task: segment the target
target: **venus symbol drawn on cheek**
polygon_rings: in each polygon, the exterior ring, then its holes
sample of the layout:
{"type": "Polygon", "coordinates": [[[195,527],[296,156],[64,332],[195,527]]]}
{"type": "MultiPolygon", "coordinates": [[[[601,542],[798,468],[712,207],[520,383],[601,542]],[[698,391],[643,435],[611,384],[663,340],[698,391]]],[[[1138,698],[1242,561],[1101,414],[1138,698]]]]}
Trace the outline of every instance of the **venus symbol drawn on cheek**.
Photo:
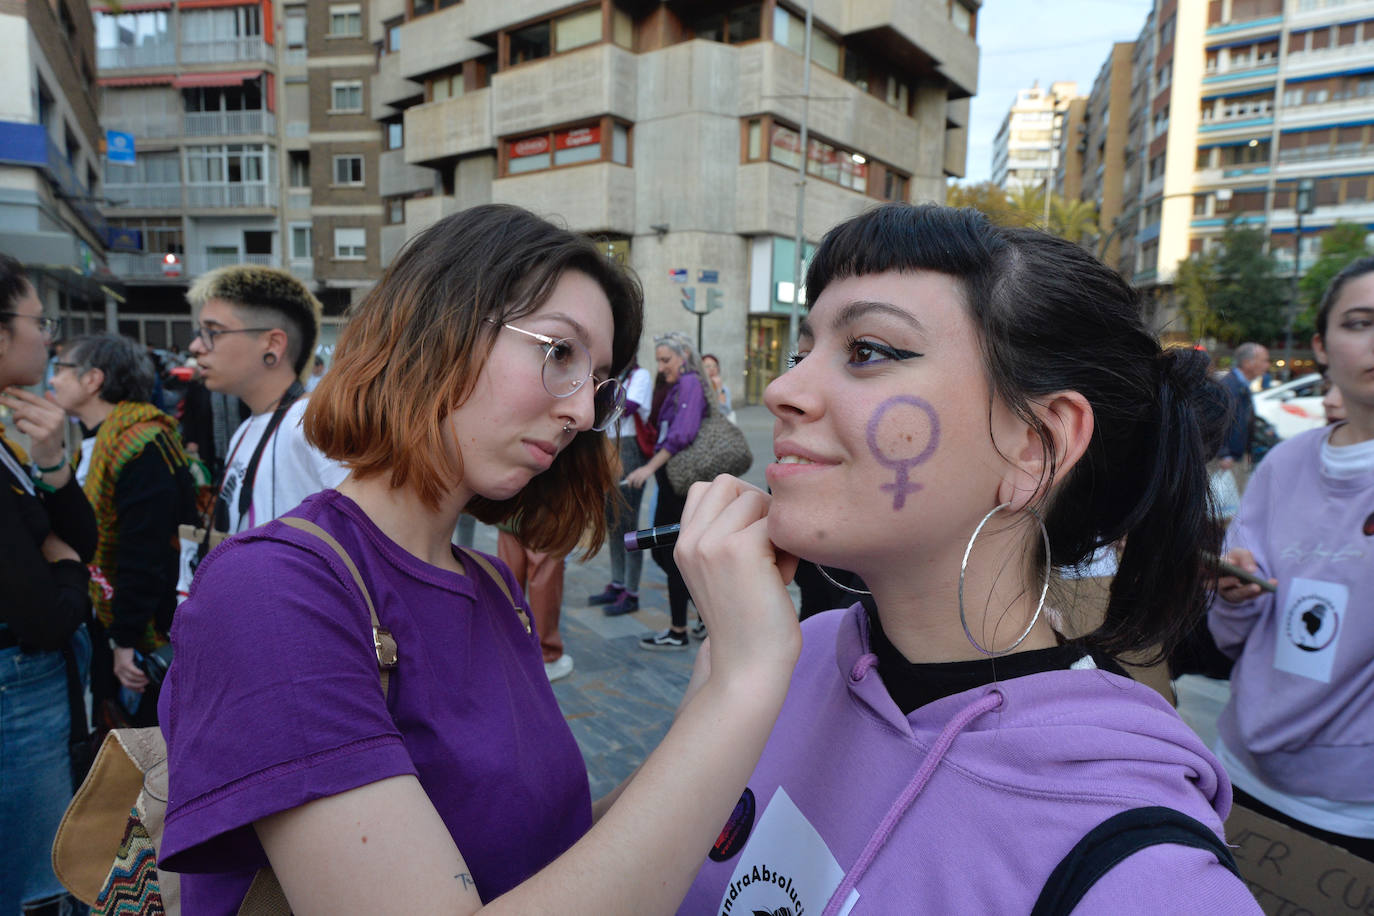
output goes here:
{"type": "Polygon", "coordinates": [[[891,397],[880,404],[869,419],[866,438],[869,449],[876,461],[895,472],[895,481],[881,485],[880,490],[893,492],[893,510],[903,509],[908,494],[913,494],[922,489],[922,484],[910,482],[910,470],[931,458],[938,446],[940,435],[940,423],[935,409],[925,400],[910,394],[891,397]],[[921,415],[914,417],[910,415],[913,409],[921,415]],[[894,410],[900,411],[889,418],[894,410]]]}

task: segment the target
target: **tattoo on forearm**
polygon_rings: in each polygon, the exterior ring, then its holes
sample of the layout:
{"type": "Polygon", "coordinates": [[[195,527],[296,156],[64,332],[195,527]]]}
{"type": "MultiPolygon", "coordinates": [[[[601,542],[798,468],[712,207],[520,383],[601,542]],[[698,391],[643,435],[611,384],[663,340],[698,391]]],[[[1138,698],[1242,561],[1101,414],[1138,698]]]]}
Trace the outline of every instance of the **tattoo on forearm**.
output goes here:
{"type": "Polygon", "coordinates": [[[463,888],[468,889],[470,888],[475,889],[475,883],[469,873],[461,873],[454,876],[455,880],[461,881],[463,888]]]}

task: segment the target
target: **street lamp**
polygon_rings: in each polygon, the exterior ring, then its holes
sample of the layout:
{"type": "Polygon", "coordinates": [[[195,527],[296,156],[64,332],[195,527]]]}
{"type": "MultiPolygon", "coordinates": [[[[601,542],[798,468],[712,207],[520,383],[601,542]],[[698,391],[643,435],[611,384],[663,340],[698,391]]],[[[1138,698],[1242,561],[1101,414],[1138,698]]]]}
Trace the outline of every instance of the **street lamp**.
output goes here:
{"type": "Polygon", "coordinates": [[[1314,212],[1314,178],[1302,178],[1297,185],[1295,200],[1295,210],[1296,220],[1294,254],[1294,266],[1290,288],[1290,302],[1287,310],[1285,336],[1285,365],[1291,376],[1292,368],[1293,331],[1298,305],[1298,293],[1301,261],[1302,225],[1303,216],[1314,212]]]}

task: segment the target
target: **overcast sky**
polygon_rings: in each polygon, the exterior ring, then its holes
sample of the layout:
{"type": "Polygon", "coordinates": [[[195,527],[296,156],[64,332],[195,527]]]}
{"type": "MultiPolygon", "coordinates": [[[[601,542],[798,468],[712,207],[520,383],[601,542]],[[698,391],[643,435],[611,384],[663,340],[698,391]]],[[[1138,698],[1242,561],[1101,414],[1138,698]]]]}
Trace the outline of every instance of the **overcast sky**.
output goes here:
{"type": "Polygon", "coordinates": [[[1113,43],[1136,38],[1152,5],[1151,0],[983,0],[977,24],[980,64],[978,90],[971,102],[970,134],[965,182],[986,181],[990,176],[993,139],[1019,88],[1030,88],[1037,79],[1042,87],[1058,80],[1076,80],[1081,95],[1087,94],[1113,43]]]}

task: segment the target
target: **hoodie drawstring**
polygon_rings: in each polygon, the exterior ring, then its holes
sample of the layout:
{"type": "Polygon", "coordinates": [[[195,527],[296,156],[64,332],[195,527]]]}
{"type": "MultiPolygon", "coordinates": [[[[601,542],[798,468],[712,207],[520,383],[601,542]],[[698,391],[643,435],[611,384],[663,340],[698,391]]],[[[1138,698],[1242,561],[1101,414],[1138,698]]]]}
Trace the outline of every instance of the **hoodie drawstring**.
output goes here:
{"type": "Polygon", "coordinates": [[[918,796],[958,735],[973,719],[1000,706],[1003,701],[1000,691],[992,690],[965,708],[944,728],[916,774],[890,809],[869,840],[854,864],[848,871],[828,902],[821,916],[836,916],[859,879],[866,871],[897,825],[918,796]]]}

